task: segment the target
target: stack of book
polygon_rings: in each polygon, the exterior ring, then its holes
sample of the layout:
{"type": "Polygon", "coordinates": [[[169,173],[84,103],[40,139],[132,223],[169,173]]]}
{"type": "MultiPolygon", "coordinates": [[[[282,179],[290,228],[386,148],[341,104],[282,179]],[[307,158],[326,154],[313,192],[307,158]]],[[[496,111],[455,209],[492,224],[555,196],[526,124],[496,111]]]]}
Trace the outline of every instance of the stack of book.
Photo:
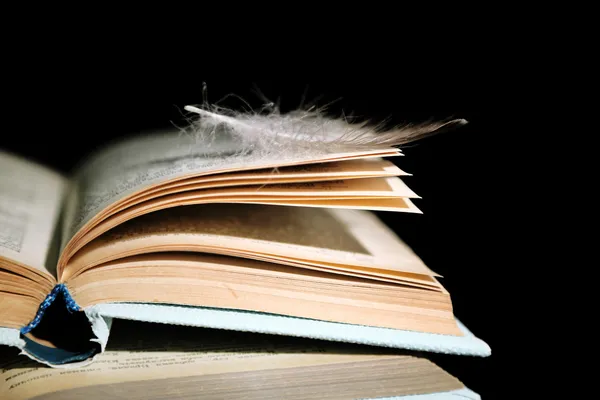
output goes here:
{"type": "Polygon", "coordinates": [[[432,270],[372,211],[420,213],[413,200],[420,198],[401,179],[408,174],[388,158],[403,156],[399,146],[465,123],[459,120],[402,127],[384,132],[311,113],[261,115],[228,113],[204,108],[186,107],[196,118],[186,129],[139,135],[113,144],[93,154],[68,177],[13,154],[0,153],[0,344],[16,347],[23,355],[3,366],[3,389],[8,398],[75,398],[83,393],[102,395],[107,390],[175,398],[192,394],[198,398],[375,398],[434,394],[479,397],[423,356],[429,352],[487,357],[490,347],[474,335],[454,316],[451,297],[432,270]],[[187,327],[188,340],[177,340],[177,326],[187,327]],[[119,327],[130,332],[121,345],[119,327]],[[39,367],[31,368],[29,359],[35,360],[39,367]],[[160,394],[161,388],[178,391],[160,394]]]}

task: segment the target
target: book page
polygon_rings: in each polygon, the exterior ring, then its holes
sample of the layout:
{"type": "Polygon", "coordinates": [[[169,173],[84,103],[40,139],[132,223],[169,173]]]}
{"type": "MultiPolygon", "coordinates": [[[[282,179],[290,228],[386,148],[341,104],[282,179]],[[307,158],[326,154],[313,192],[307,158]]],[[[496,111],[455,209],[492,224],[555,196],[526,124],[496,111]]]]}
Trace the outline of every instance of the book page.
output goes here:
{"type": "Polygon", "coordinates": [[[108,303],[132,302],[206,307],[210,309],[240,310],[347,324],[452,335],[461,335],[453,315],[451,300],[446,292],[422,285],[412,285],[355,277],[351,274],[336,274],[303,267],[298,268],[271,262],[260,262],[239,257],[212,256],[200,253],[167,252],[142,255],[123,258],[86,271],[67,282],[72,297],[80,307],[87,308],[108,303]]]}
{"type": "Polygon", "coordinates": [[[23,265],[53,276],[57,260],[57,254],[52,250],[53,241],[56,237],[62,202],[67,186],[67,179],[49,169],[12,154],[0,151],[0,256],[23,265]]]}
{"type": "MultiPolygon", "coordinates": [[[[161,191],[178,187],[186,188],[201,184],[207,187],[231,186],[244,184],[248,185],[263,184],[271,182],[276,183],[281,180],[286,180],[282,183],[298,181],[320,181],[327,180],[403,176],[410,176],[391,162],[378,158],[361,159],[283,167],[253,170],[251,171],[235,172],[201,176],[177,181],[157,187],[156,191],[161,191]]],[[[147,190],[146,194],[151,193],[153,190],[147,190]]]]}
{"type": "Polygon", "coordinates": [[[290,154],[270,153],[264,150],[255,152],[243,148],[241,144],[226,135],[216,136],[210,144],[204,142],[198,143],[194,138],[180,134],[175,131],[137,137],[112,146],[98,153],[81,166],[69,198],[63,233],[63,247],[88,222],[102,210],[121,199],[150,186],[178,178],[211,173],[299,164],[299,163],[335,160],[363,156],[377,156],[398,155],[398,149],[368,150],[353,153],[331,154],[325,153],[326,149],[322,149],[320,153],[310,152],[294,152],[290,154]]]}
{"type": "Polygon", "coordinates": [[[235,172],[201,176],[178,180],[151,188],[120,202],[115,206],[108,209],[107,215],[113,214],[117,211],[149,199],[174,193],[181,193],[187,191],[203,189],[213,189],[222,187],[268,185],[279,183],[319,182],[340,180],[404,176],[408,175],[392,163],[381,159],[359,159],[346,161],[285,167],[255,170],[247,172],[235,172]]]}
{"type": "Polygon", "coordinates": [[[0,396],[4,399],[104,399],[108,398],[153,399],[213,398],[222,399],[298,399],[391,397],[395,395],[428,393],[463,388],[459,381],[426,359],[408,355],[394,349],[382,349],[322,341],[236,332],[115,320],[107,349],[89,366],[77,369],[55,369],[45,368],[23,357],[3,355],[0,376],[0,396]]]}
{"type": "Polygon", "coordinates": [[[388,198],[392,197],[413,198],[419,198],[419,196],[397,177],[379,177],[375,178],[347,179],[335,179],[318,181],[298,182],[289,182],[283,183],[264,181],[257,184],[247,184],[236,182],[228,182],[232,187],[213,187],[206,184],[190,185],[185,190],[180,187],[166,189],[138,198],[133,202],[128,202],[112,211],[113,215],[126,209],[131,210],[146,207],[151,208],[153,204],[167,204],[175,202],[179,203],[195,199],[211,199],[218,198],[222,199],[251,198],[257,196],[262,199],[282,197],[289,198],[311,198],[315,199],[330,198],[388,198]]]}
{"type": "MultiPolygon", "coordinates": [[[[280,204],[296,205],[293,201],[300,200],[332,200],[364,199],[419,198],[416,194],[397,177],[386,178],[382,177],[345,180],[338,180],[315,182],[300,182],[281,184],[250,185],[212,189],[189,190],[180,192],[168,190],[161,194],[155,194],[140,197],[135,204],[130,204],[114,207],[108,212],[103,212],[101,221],[96,223],[94,227],[73,240],[70,247],[63,252],[59,270],[61,274],[67,260],[86,244],[103,233],[131,219],[160,210],[190,205],[229,203],[280,204]]],[[[394,208],[397,211],[414,212],[413,203],[403,202],[401,206],[397,202],[394,208]]],[[[366,202],[356,208],[364,208],[366,202]]],[[[346,209],[351,203],[346,202],[346,209]]]]}
{"type": "Polygon", "coordinates": [[[362,210],[373,211],[392,211],[396,212],[400,211],[408,213],[422,213],[414,203],[407,198],[380,198],[374,199],[359,198],[355,199],[334,199],[320,200],[316,199],[288,200],[269,200],[269,202],[251,201],[252,200],[240,201],[240,203],[266,204],[295,206],[306,207],[331,208],[362,210]]]}
{"type": "Polygon", "coordinates": [[[76,253],[61,274],[61,282],[82,270],[123,256],[175,249],[179,251],[219,251],[225,254],[268,256],[274,261],[278,259],[301,260],[308,264],[326,266],[331,269],[334,263],[341,270],[353,271],[359,266],[361,272],[371,271],[373,275],[394,272],[436,276],[409,247],[372,214],[365,211],[303,207],[273,206],[242,204],[207,204],[198,206],[177,207],[149,214],[127,221],[95,239],[76,253]]]}

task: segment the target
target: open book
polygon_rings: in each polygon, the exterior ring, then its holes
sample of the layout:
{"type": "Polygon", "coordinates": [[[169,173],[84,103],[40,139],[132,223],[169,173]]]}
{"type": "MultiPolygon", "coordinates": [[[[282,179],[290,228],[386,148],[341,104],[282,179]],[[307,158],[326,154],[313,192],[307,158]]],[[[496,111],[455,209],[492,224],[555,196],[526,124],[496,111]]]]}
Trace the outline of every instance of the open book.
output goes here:
{"type": "Polygon", "coordinates": [[[482,398],[451,375],[419,353],[306,339],[206,329],[200,335],[194,328],[119,320],[115,322],[115,331],[105,352],[99,355],[94,364],[74,370],[51,369],[19,355],[11,348],[0,348],[0,398],[8,400],[96,399],[100,400],[117,398],[138,399],[276,399],[383,399],[432,400],[437,399],[474,400],[482,398]]]}
{"type": "Polygon", "coordinates": [[[427,124],[379,134],[362,127],[314,116],[233,117],[192,108],[201,118],[183,132],[177,130],[130,138],[93,153],[69,178],[12,154],[0,153],[0,327],[0,343],[21,347],[29,356],[50,365],[79,365],[105,349],[112,318],[137,319],[146,321],[299,336],[402,348],[488,356],[490,347],[472,335],[454,316],[451,299],[433,271],[370,211],[420,213],[412,200],[419,197],[400,179],[407,174],[386,158],[403,155],[395,146],[461,123],[427,124]]]}

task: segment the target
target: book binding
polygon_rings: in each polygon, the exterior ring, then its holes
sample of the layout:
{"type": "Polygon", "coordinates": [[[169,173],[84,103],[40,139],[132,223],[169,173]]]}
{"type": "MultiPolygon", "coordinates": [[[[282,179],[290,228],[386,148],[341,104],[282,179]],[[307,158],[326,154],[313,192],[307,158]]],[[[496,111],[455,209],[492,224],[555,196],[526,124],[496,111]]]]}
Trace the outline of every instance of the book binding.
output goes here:
{"type": "Polygon", "coordinates": [[[48,366],[60,368],[72,368],[84,366],[93,362],[95,355],[104,352],[108,342],[113,318],[215,329],[233,330],[274,335],[283,335],[409,350],[470,356],[486,357],[491,355],[491,349],[484,341],[478,338],[461,322],[456,320],[464,336],[455,336],[341,323],[280,315],[236,310],[164,304],[134,303],[105,303],[82,309],[77,305],[64,284],[59,284],[54,288],[41,305],[33,321],[19,330],[0,327],[0,344],[17,347],[27,356],[48,366]],[[26,336],[33,331],[44,317],[49,307],[61,300],[68,314],[84,313],[90,325],[92,336],[88,347],[77,351],[46,347],[26,336]]]}

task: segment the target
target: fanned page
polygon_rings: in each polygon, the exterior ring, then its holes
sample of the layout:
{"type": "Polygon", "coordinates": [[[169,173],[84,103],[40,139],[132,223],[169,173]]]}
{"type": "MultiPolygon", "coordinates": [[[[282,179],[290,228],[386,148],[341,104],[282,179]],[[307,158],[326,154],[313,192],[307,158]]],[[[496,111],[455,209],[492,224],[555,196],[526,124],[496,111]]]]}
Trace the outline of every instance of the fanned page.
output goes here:
{"type": "MultiPolygon", "coordinates": [[[[284,115],[277,113],[265,116],[252,114],[225,115],[193,107],[185,107],[189,111],[199,114],[200,118],[186,130],[164,132],[137,137],[114,145],[98,153],[81,166],[67,203],[62,240],[62,252],[58,268],[59,277],[70,257],[80,248],[103,231],[98,229],[92,235],[87,234],[108,217],[121,218],[113,221],[113,226],[137,215],[123,216],[127,209],[134,206],[145,207],[140,214],[180,205],[213,202],[245,202],[265,204],[288,202],[293,205],[323,206],[325,199],[333,204],[340,200],[345,208],[365,208],[368,203],[376,209],[417,212],[409,198],[418,196],[404,188],[399,179],[388,181],[388,190],[365,193],[365,188],[324,195],[322,187],[318,195],[301,195],[302,190],[296,190],[294,195],[288,192],[261,193],[269,182],[259,179],[248,187],[248,179],[229,177],[228,189],[219,190],[218,177],[211,185],[206,177],[228,173],[270,168],[273,172],[282,167],[400,155],[397,145],[410,142],[444,129],[463,124],[462,120],[416,125],[380,133],[367,126],[329,118],[314,112],[296,112],[284,115]],[[184,199],[169,198],[169,190],[175,189],[175,193],[192,192],[184,199]],[[235,190],[231,186],[245,186],[245,190],[235,190]],[[369,200],[361,204],[360,199],[369,200]]],[[[345,180],[353,178],[369,178],[358,169],[356,173],[345,176],[345,180]]],[[[382,171],[377,177],[390,175],[382,171]]],[[[404,175],[398,169],[396,176],[404,175]]]]}
{"type": "Polygon", "coordinates": [[[91,242],[74,256],[63,272],[63,279],[66,280],[100,264],[120,258],[140,254],[173,250],[242,254],[284,261],[292,261],[319,269],[362,274],[373,277],[381,276],[402,281],[421,281],[437,287],[431,278],[438,275],[432,271],[416,256],[412,250],[372,214],[362,211],[279,206],[222,204],[206,204],[172,208],[138,217],[119,225],[91,242]]]}
{"type": "MultiPolygon", "coordinates": [[[[238,143],[230,139],[215,140],[207,150],[206,146],[199,146],[191,139],[173,132],[169,132],[148,136],[135,138],[110,148],[89,161],[82,167],[67,201],[66,213],[62,238],[63,252],[59,265],[59,274],[71,255],[83,244],[79,242],[87,232],[104,219],[111,206],[133,199],[148,205],[144,200],[149,200],[144,190],[168,183],[177,187],[176,181],[229,172],[270,168],[271,170],[284,166],[301,165],[344,160],[349,160],[365,157],[393,156],[399,154],[398,150],[390,148],[370,149],[343,153],[315,152],[296,152],[288,154],[253,152],[243,152],[238,143]]],[[[237,196],[240,201],[248,201],[248,197],[255,197],[257,188],[265,186],[264,180],[237,196]]],[[[226,200],[232,189],[224,189],[220,192],[212,193],[211,202],[221,202],[226,200]]],[[[157,199],[167,201],[168,194],[159,192],[157,199]]],[[[179,205],[181,200],[161,205],[170,206],[179,205]]],[[[281,197],[271,196],[277,201],[281,201],[281,197]]],[[[384,177],[390,175],[383,170],[384,177]]],[[[265,201],[261,197],[255,201],[265,201]]],[[[130,207],[137,202],[129,202],[130,207]]]]}
{"type": "Polygon", "coordinates": [[[0,152],[0,326],[13,327],[17,328],[27,324],[32,320],[40,304],[56,283],[55,267],[58,259],[59,221],[62,200],[67,188],[67,179],[47,168],[15,155],[5,152],[0,152]]]}

